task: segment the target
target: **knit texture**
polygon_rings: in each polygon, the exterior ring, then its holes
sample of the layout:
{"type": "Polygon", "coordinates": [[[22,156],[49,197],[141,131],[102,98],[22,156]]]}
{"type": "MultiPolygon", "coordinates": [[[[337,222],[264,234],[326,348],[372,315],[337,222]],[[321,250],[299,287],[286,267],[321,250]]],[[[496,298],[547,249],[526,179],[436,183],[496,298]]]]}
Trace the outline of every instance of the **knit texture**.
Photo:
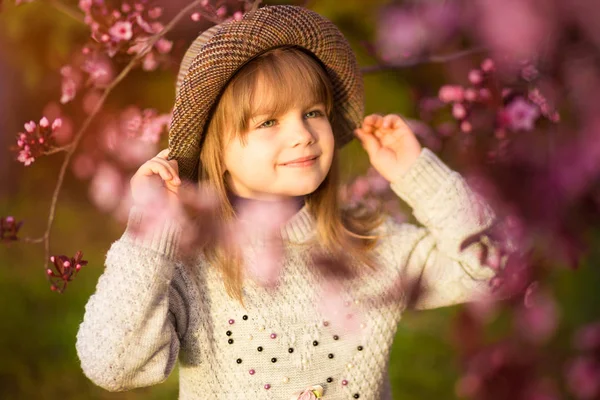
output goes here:
{"type": "Polygon", "coordinates": [[[76,347],[83,371],[94,383],[110,391],[123,391],[164,382],[179,361],[179,398],[185,400],[210,399],[290,399],[293,394],[313,385],[322,385],[325,399],[346,399],[387,400],[392,399],[387,371],[391,346],[408,299],[404,283],[419,280],[424,289],[413,307],[420,309],[434,308],[475,300],[490,293],[488,281],[496,272],[478,262],[478,242],[461,252],[458,247],[465,238],[492,224],[493,213],[468,187],[464,179],[425,148],[408,172],[390,184],[393,191],[410,205],[422,226],[396,222],[389,217],[377,230],[382,237],[375,250],[380,266],[344,283],[341,295],[349,316],[361,319],[357,331],[346,331],[332,323],[319,306],[320,278],[309,265],[308,240],[315,236],[315,222],[305,206],[281,228],[285,243],[285,257],[279,288],[268,290],[248,280],[243,289],[245,308],[227,296],[218,272],[199,256],[193,264],[200,288],[175,252],[182,233],[176,223],[168,221],[152,235],[144,238],[132,235],[145,214],[134,208],[123,236],[111,245],[106,257],[106,268],[85,308],[85,314],[77,335],[76,347]]]}

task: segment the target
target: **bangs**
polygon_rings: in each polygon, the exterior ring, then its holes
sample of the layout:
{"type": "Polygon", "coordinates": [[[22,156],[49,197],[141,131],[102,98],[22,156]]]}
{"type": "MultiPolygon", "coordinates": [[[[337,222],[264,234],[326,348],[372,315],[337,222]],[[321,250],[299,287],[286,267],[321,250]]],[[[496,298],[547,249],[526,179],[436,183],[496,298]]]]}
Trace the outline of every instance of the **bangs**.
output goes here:
{"type": "Polygon", "coordinates": [[[263,115],[273,118],[281,115],[293,108],[307,108],[320,103],[325,104],[327,116],[331,119],[333,102],[331,85],[327,74],[321,65],[310,55],[298,49],[292,47],[272,50],[258,57],[243,68],[234,78],[224,94],[223,99],[232,123],[235,133],[243,139],[250,128],[251,117],[263,115]]]}

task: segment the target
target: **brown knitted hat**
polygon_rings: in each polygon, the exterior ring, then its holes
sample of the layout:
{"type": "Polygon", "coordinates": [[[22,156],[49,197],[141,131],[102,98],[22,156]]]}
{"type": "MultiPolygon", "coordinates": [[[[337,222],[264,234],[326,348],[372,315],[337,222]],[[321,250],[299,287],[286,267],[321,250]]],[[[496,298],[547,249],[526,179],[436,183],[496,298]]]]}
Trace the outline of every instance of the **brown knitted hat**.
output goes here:
{"type": "Polygon", "coordinates": [[[240,21],[231,21],[212,27],[201,34],[188,49],[182,61],[177,81],[177,90],[172,120],[169,132],[169,160],[177,159],[181,180],[197,181],[201,141],[212,111],[225,87],[234,74],[250,60],[271,49],[288,45],[299,46],[318,58],[324,66],[333,87],[334,111],[340,119],[335,139],[336,147],[340,148],[351,140],[353,130],[360,125],[364,111],[364,96],[362,79],[354,53],[344,36],[332,22],[312,11],[301,7],[280,5],[263,7],[244,15],[240,21]]]}

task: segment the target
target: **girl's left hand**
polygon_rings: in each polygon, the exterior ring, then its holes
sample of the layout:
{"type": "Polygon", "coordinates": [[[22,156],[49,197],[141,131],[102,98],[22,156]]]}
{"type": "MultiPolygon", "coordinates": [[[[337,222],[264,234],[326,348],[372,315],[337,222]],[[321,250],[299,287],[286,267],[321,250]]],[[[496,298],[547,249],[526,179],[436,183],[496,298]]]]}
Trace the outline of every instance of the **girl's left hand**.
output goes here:
{"type": "Polygon", "coordinates": [[[415,135],[400,116],[395,114],[391,114],[384,116],[376,114],[372,114],[365,117],[363,121],[362,126],[354,131],[368,155],[371,163],[376,170],[387,180],[391,182],[398,179],[405,174],[421,153],[422,148],[415,135]]]}

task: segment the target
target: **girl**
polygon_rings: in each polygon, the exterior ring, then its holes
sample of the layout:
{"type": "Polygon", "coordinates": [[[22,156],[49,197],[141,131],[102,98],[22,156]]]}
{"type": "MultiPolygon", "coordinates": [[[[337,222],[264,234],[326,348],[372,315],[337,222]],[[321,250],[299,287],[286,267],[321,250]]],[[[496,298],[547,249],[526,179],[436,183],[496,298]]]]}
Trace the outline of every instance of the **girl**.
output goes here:
{"type": "Polygon", "coordinates": [[[495,272],[479,262],[476,243],[460,252],[462,240],[490,226],[493,215],[468,188],[464,180],[419,143],[399,115],[363,115],[362,82],[354,55],[337,27],[312,11],[292,6],[269,6],[245,15],[243,19],[211,28],[198,37],[187,52],[181,65],[168,149],[141,166],[131,181],[133,199],[139,198],[142,185],[159,176],[170,199],[176,204],[183,184],[208,184],[218,194],[217,220],[223,223],[236,219],[241,206],[249,203],[272,204],[281,199],[294,199],[295,209],[279,228],[284,260],[275,290],[259,285],[243,273],[246,248],[233,249],[218,241],[208,241],[195,258],[183,260],[177,247],[185,235],[178,219],[165,220],[147,236],[133,235],[152,213],[138,204],[132,208],[126,231],[108,250],[105,271],[87,305],[75,344],[84,372],[94,383],[110,391],[122,391],[164,382],[179,360],[180,399],[392,399],[386,371],[390,349],[403,311],[410,305],[421,310],[475,300],[488,292],[488,282],[495,272]],[[338,149],[350,140],[354,131],[373,165],[400,198],[409,204],[423,227],[397,223],[387,216],[338,207],[338,149]],[[362,318],[357,331],[351,333],[318,306],[319,299],[332,295],[321,283],[329,271],[313,261],[315,248],[348,259],[353,275],[338,286],[345,319],[362,318]],[[419,296],[412,302],[405,283],[419,281],[419,296]]]}

